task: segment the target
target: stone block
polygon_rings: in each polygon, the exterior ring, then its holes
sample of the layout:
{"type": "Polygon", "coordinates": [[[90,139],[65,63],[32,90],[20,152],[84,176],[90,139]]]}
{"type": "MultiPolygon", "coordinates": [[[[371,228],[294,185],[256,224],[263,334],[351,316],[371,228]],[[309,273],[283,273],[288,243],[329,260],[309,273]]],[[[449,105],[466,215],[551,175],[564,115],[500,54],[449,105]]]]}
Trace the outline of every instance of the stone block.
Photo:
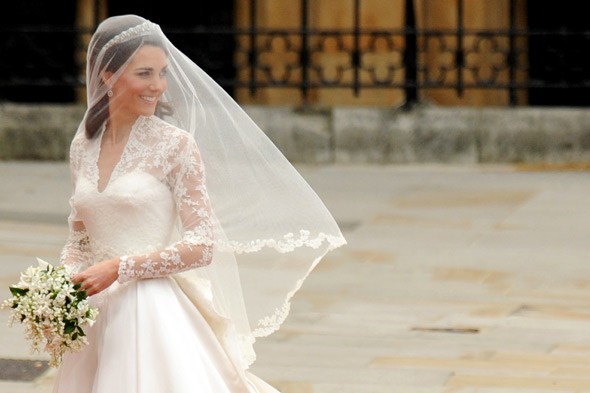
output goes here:
{"type": "Polygon", "coordinates": [[[327,163],[333,161],[332,146],[332,136],[329,116],[325,110],[317,109],[298,109],[291,107],[244,106],[244,109],[290,161],[294,163],[327,163]]]}
{"type": "Polygon", "coordinates": [[[590,128],[588,124],[590,114],[585,110],[573,108],[522,108],[509,110],[498,108],[496,109],[481,109],[481,122],[476,131],[479,140],[480,150],[480,161],[485,163],[500,162],[504,163],[539,162],[587,162],[590,158],[590,128]]]}
{"type": "Polygon", "coordinates": [[[385,163],[389,161],[390,152],[392,150],[390,130],[387,122],[391,120],[391,116],[386,110],[382,110],[371,108],[352,108],[338,107],[332,109],[332,125],[335,141],[335,158],[336,162],[345,163],[385,163]]]}
{"type": "Polygon", "coordinates": [[[64,160],[68,157],[70,141],[73,136],[83,115],[84,108],[76,105],[29,105],[5,104],[0,106],[0,159],[11,160],[64,160]]]}
{"type": "Polygon", "coordinates": [[[472,131],[470,119],[475,117],[472,110],[464,109],[461,115],[447,109],[429,108],[420,108],[410,111],[399,109],[375,108],[335,108],[333,112],[333,124],[336,141],[336,162],[398,163],[433,162],[470,163],[477,162],[477,148],[476,139],[472,131]]]}
{"type": "Polygon", "coordinates": [[[450,110],[445,108],[433,108],[418,108],[415,112],[415,127],[411,142],[416,162],[470,163],[476,163],[478,158],[477,150],[477,141],[473,131],[478,120],[477,112],[472,109],[462,108],[450,110]]]}
{"type": "MultiPolygon", "coordinates": [[[[280,106],[260,106],[250,105],[243,108],[291,163],[325,164],[330,163],[396,164],[421,163],[443,163],[462,164],[485,163],[581,164],[590,163],[590,111],[585,108],[565,108],[441,107],[426,105],[417,105],[411,109],[378,107],[338,107],[328,108],[280,106]]],[[[0,160],[67,160],[70,142],[82,118],[85,108],[80,105],[16,104],[0,103],[0,160]]]]}

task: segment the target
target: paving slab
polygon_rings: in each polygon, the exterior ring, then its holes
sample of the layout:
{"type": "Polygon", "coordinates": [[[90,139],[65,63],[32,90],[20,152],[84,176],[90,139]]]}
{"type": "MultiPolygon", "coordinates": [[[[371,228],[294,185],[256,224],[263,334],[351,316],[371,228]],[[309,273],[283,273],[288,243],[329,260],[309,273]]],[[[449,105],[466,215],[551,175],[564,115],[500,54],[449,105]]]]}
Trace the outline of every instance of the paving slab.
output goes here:
{"type": "MultiPolygon", "coordinates": [[[[567,168],[501,165],[421,165],[301,165],[297,166],[336,217],[348,241],[348,245],[328,255],[313,272],[294,299],[291,313],[280,331],[256,343],[258,358],[251,371],[286,393],[543,393],[590,392],[590,171],[567,168]]],[[[39,257],[56,262],[67,233],[69,178],[67,164],[60,162],[0,162],[0,299],[8,297],[7,286],[17,281],[19,272],[39,257]]],[[[30,353],[19,326],[7,327],[7,311],[0,312],[0,360],[43,362],[48,358],[42,354],[30,353]]],[[[0,379],[0,393],[31,393],[50,392],[55,370],[48,369],[33,380],[0,379]]]]}

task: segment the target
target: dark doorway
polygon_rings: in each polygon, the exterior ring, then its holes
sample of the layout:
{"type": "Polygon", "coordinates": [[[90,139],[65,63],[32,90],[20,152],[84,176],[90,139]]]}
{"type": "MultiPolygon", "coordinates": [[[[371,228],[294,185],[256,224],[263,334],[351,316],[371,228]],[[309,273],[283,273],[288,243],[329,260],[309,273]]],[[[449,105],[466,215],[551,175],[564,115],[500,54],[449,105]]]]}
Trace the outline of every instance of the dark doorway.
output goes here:
{"type": "MultiPolygon", "coordinates": [[[[62,0],[57,7],[55,2],[44,0],[20,0],[4,2],[0,18],[0,101],[39,103],[70,103],[76,100],[76,89],[85,82],[78,77],[78,67],[75,58],[77,37],[75,27],[76,0],[62,0]]],[[[151,0],[110,0],[107,15],[136,14],[159,24],[172,43],[202,68],[232,96],[235,73],[233,60],[235,45],[233,33],[233,0],[218,0],[211,2],[194,2],[188,7],[187,2],[178,0],[157,1],[151,0]]]]}
{"type": "Polygon", "coordinates": [[[74,53],[76,38],[74,28],[76,0],[63,0],[57,7],[55,2],[43,0],[20,0],[3,2],[0,17],[0,101],[29,102],[70,102],[74,100],[75,86],[78,82],[74,53]]]}
{"type": "Polygon", "coordinates": [[[528,17],[529,29],[532,34],[529,40],[529,62],[530,66],[529,75],[532,81],[542,84],[557,85],[553,87],[533,88],[529,89],[529,104],[541,106],[590,106],[590,88],[582,85],[590,86],[590,59],[587,55],[590,51],[590,34],[581,34],[588,31],[588,17],[584,12],[580,12],[580,3],[576,1],[564,0],[557,3],[551,0],[536,0],[528,2],[528,17]]]}

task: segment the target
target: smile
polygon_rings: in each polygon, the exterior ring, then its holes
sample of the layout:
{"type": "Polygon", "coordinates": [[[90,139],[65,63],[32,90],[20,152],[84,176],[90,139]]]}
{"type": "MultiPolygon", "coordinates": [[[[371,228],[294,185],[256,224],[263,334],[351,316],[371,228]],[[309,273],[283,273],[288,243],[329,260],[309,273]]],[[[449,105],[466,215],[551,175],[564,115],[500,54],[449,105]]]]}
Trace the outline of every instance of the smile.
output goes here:
{"type": "Polygon", "coordinates": [[[140,96],[141,99],[145,101],[147,101],[151,103],[153,103],[153,102],[157,101],[157,97],[149,96],[140,96]]]}

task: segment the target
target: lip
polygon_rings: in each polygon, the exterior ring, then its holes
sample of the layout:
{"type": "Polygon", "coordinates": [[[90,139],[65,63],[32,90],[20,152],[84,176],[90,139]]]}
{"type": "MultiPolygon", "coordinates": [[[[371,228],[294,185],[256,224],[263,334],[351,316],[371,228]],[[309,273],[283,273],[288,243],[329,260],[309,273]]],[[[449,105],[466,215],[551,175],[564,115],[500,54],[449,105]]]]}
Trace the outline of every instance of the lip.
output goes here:
{"type": "Polygon", "coordinates": [[[154,96],[140,96],[140,99],[144,102],[150,104],[156,104],[158,101],[158,97],[154,96]]]}

